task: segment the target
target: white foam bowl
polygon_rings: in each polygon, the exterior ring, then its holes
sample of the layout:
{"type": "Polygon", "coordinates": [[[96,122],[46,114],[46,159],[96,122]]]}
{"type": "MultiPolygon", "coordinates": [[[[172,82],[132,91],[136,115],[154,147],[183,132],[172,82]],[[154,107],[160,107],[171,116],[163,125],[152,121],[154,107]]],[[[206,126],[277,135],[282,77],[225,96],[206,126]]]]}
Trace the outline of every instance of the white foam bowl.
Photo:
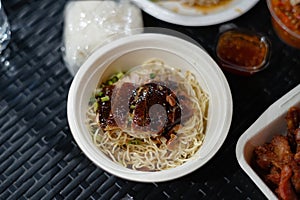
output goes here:
{"type": "Polygon", "coordinates": [[[130,180],[144,182],[158,182],[170,180],[183,176],[197,169],[205,164],[216,153],[223,143],[228,133],[231,122],[232,114],[232,99],[230,89],[226,80],[221,70],[211,57],[202,49],[196,45],[174,36],[154,33],[145,33],[132,36],[128,36],[114,41],[102,47],[94,52],[81,67],[74,78],[69,91],[67,106],[67,113],[69,125],[74,138],[78,145],[88,158],[98,166],[108,172],[119,177],[130,180]],[[140,65],[153,57],[159,58],[169,65],[180,67],[184,70],[189,70],[195,74],[198,81],[204,90],[208,92],[210,100],[209,102],[208,121],[205,139],[203,144],[199,151],[187,162],[182,165],[172,169],[155,172],[147,172],[132,170],[115,163],[100,151],[93,143],[85,123],[89,100],[101,77],[106,77],[120,71],[127,71],[132,67],[140,65]]]}
{"type": "Polygon", "coordinates": [[[258,187],[265,195],[269,199],[278,199],[272,191],[258,175],[254,170],[251,165],[251,160],[253,157],[253,152],[256,147],[261,145],[267,142],[270,142],[273,137],[278,134],[282,134],[285,135],[287,131],[287,124],[285,119],[288,109],[293,106],[300,106],[300,84],[273,104],[251,125],[242,135],[237,142],[236,151],[237,160],[242,168],[254,182],[258,187]]]}

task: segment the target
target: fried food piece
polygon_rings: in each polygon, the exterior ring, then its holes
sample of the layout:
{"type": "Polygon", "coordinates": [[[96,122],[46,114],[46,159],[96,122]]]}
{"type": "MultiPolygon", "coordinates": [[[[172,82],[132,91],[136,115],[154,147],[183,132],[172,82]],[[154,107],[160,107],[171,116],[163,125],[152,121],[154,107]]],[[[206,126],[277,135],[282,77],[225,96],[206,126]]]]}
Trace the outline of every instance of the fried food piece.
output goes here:
{"type": "Polygon", "coordinates": [[[298,199],[296,194],[290,181],[290,179],[292,175],[292,170],[288,165],[284,165],[281,171],[281,176],[279,185],[277,190],[276,191],[280,199],[287,200],[296,200],[298,199]]]}
{"type": "Polygon", "coordinates": [[[277,157],[275,154],[272,150],[272,145],[267,143],[261,146],[259,146],[255,149],[254,153],[256,156],[255,160],[257,165],[263,170],[269,170],[272,166],[273,164],[279,162],[277,161],[277,157]]]}
{"type": "Polygon", "coordinates": [[[255,150],[256,158],[256,162],[260,168],[265,170],[269,169],[274,166],[280,169],[282,169],[283,165],[287,164],[292,160],[294,155],[292,153],[286,136],[280,135],[278,135],[273,138],[271,142],[258,147],[255,150]]]}
{"type": "Polygon", "coordinates": [[[300,164],[299,166],[295,160],[292,160],[290,164],[293,174],[291,180],[294,187],[296,191],[296,192],[300,194],[300,164]]]}
{"type": "Polygon", "coordinates": [[[297,128],[294,133],[295,138],[297,146],[296,149],[296,155],[295,153],[294,159],[298,164],[299,166],[300,164],[300,128],[297,128]]]}
{"type": "Polygon", "coordinates": [[[300,199],[300,109],[296,107],[291,107],[288,111],[286,116],[287,130],[287,135],[275,135],[271,141],[262,145],[257,147],[254,151],[254,157],[256,165],[259,169],[258,172],[269,186],[274,189],[275,193],[278,195],[279,199],[288,199],[286,200],[300,199]]]}
{"type": "Polygon", "coordinates": [[[287,136],[290,144],[293,151],[295,151],[297,146],[295,138],[295,130],[298,128],[300,128],[300,109],[297,107],[291,107],[288,111],[286,117],[287,127],[288,133],[287,131],[287,136]]]}

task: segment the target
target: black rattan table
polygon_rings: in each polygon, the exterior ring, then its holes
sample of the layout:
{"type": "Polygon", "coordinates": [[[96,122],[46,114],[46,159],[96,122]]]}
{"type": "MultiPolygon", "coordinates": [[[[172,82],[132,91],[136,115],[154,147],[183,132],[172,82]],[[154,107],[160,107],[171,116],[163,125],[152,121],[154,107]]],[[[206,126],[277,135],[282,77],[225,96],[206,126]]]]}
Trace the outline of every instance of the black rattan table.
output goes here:
{"type": "MultiPolygon", "coordinates": [[[[66,115],[67,95],[73,77],[69,73],[63,62],[61,48],[62,44],[63,12],[66,0],[2,0],[11,24],[12,39],[7,49],[1,54],[0,63],[0,199],[142,199],[266,199],[259,189],[239,167],[235,154],[236,143],[241,134],[274,102],[294,87],[300,83],[300,51],[289,47],[279,40],[272,28],[266,2],[262,0],[248,12],[240,17],[227,23],[232,23],[240,27],[266,34],[272,42],[272,53],[269,67],[263,71],[248,77],[235,75],[224,71],[232,92],[234,109],[231,127],[227,137],[223,145],[216,155],[204,166],[192,173],[176,180],[160,183],[141,183],[124,180],[107,173],[93,164],[81,151],[75,142],[69,129],[66,115]]],[[[163,27],[179,31],[193,38],[206,49],[211,56],[215,59],[215,49],[216,37],[222,24],[204,27],[186,27],[163,22],[143,12],[144,25],[148,27],[163,27]]]]}

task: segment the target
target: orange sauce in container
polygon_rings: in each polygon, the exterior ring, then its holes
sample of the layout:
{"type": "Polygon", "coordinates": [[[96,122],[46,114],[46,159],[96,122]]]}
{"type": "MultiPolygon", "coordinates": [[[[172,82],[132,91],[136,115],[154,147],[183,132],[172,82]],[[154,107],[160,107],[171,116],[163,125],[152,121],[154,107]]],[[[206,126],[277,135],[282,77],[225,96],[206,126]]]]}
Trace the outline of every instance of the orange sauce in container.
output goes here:
{"type": "Polygon", "coordinates": [[[269,44],[268,40],[264,37],[258,34],[252,32],[239,30],[230,30],[221,34],[219,37],[216,49],[216,53],[220,63],[221,67],[229,71],[237,73],[243,75],[250,75],[259,71],[267,67],[269,54],[269,44]]]}
{"type": "Polygon", "coordinates": [[[272,16],[272,21],[273,27],[276,32],[281,39],[286,43],[289,45],[300,49],[300,5],[291,5],[289,0],[267,0],[269,10],[272,16]]]}

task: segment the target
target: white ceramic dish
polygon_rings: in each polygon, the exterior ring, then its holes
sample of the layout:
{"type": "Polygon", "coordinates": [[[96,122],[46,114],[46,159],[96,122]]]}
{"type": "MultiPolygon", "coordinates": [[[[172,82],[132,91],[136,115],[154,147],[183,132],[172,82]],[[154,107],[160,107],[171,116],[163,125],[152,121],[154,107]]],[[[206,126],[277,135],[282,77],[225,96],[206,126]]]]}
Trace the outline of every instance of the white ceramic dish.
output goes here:
{"type": "Polygon", "coordinates": [[[287,112],[290,107],[295,106],[300,106],[300,85],[299,85],[293,89],[269,107],[255,122],[255,123],[248,128],[239,139],[236,148],[236,153],[237,159],[241,167],[256,184],[259,188],[265,195],[269,199],[278,199],[275,195],[270,189],[251,167],[250,162],[252,158],[253,154],[253,150],[258,146],[271,141],[272,137],[276,134],[286,134],[286,122],[285,117],[287,112]]]}
{"type": "Polygon", "coordinates": [[[159,19],[170,23],[187,26],[204,26],[213,25],[225,22],[236,18],[240,16],[245,13],[253,7],[259,0],[233,0],[229,3],[223,6],[207,11],[202,11],[198,9],[189,8],[180,4],[181,3],[176,2],[161,0],[154,3],[149,0],[130,0],[133,2],[147,13],[159,19]]]}
{"type": "Polygon", "coordinates": [[[197,169],[203,165],[214,156],[223,143],[227,135],[231,123],[232,113],[232,101],[230,89],[226,80],[222,72],[210,56],[201,48],[191,43],[177,37],[160,34],[147,33],[128,36],[114,41],[102,47],[94,52],[81,67],[74,78],[69,91],[67,107],[67,112],[70,129],[76,141],[79,146],[89,159],[104,170],[119,177],[130,180],[145,182],[158,182],[165,181],[177,178],[187,174],[197,169]],[[194,157],[184,164],[173,169],[156,172],[145,172],[132,170],[119,165],[115,163],[103,154],[93,143],[85,124],[88,102],[93,91],[96,87],[100,77],[105,77],[121,70],[126,71],[132,67],[137,66],[149,59],[154,57],[159,58],[165,61],[168,65],[175,66],[180,66],[193,72],[196,76],[200,85],[208,92],[210,97],[207,129],[205,139],[203,145],[194,157]]]}

